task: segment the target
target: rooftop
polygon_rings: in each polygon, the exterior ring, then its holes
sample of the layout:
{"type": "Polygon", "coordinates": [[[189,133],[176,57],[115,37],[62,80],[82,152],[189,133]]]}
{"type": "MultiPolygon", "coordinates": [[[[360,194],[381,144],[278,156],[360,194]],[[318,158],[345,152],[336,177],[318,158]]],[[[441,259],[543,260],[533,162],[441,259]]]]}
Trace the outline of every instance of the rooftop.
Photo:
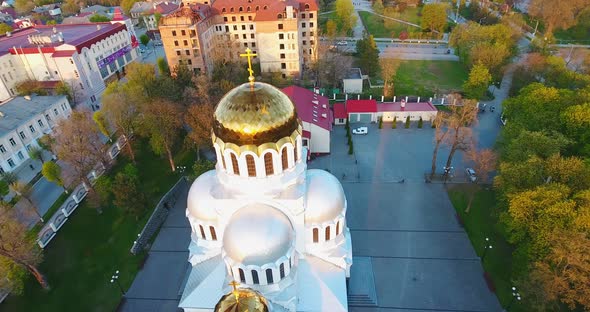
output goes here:
{"type": "Polygon", "coordinates": [[[4,103],[5,104],[0,105],[0,111],[3,115],[0,119],[0,137],[16,129],[20,126],[26,123],[35,116],[45,111],[55,104],[67,98],[61,94],[60,96],[31,96],[31,100],[28,100],[23,97],[17,97],[4,103]]]}
{"type": "Polygon", "coordinates": [[[377,111],[377,104],[375,99],[370,99],[372,100],[347,100],[346,103],[346,109],[347,113],[372,113],[377,111]]]}
{"type": "MultiPolygon", "coordinates": [[[[403,111],[415,112],[434,111],[438,111],[431,103],[427,102],[409,102],[405,103],[405,107],[403,111]]],[[[377,104],[377,112],[383,112],[402,111],[401,102],[388,102],[384,103],[377,104]]]]}
{"type": "Polygon", "coordinates": [[[334,117],[340,119],[344,119],[348,118],[346,111],[345,104],[343,103],[334,103],[333,107],[334,113],[334,117]]]}
{"type": "Polygon", "coordinates": [[[351,68],[347,71],[346,76],[345,80],[346,79],[361,79],[362,77],[362,76],[360,68],[351,68]]]}
{"type": "Polygon", "coordinates": [[[264,21],[277,20],[278,13],[283,13],[288,5],[299,11],[303,12],[307,10],[312,11],[317,11],[318,8],[315,0],[285,0],[281,1],[271,0],[218,0],[213,2],[212,6],[216,14],[225,14],[240,13],[240,8],[245,12],[255,12],[256,14],[255,21],[264,21]],[[260,10],[255,10],[257,6],[260,10]]]}
{"type": "Polygon", "coordinates": [[[333,130],[332,129],[333,115],[330,109],[329,102],[327,98],[307,89],[297,86],[291,86],[281,89],[291,100],[295,105],[298,116],[302,121],[314,124],[329,131],[333,130]]]}

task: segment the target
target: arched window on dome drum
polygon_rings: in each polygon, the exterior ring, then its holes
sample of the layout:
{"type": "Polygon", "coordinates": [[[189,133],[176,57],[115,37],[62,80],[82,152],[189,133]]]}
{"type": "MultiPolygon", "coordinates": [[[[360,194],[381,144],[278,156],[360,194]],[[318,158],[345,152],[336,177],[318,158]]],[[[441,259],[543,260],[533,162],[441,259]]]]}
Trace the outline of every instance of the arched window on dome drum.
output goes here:
{"type": "Polygon", "coordinates": [[[206,238],[204,230],[202,226],[203,225],[199,225],[200,233],[202,238],[204,239],[206,238]]]}
{"type": "Polygon", "coordinates": [[[245,156],[247,166],[248,174],[249,177],[255,177],[256,175],[256,169],[255,160],[253,156],[251,155],[246,155],[246,158],[245,156]]]}
{"type": "Polygon", "coordinates": [[[238,162],[237,158],[235,154],[231,153],[230,155],[232,164],[233,172],[234,174],[238,175],[240,174],[239,169],[238,162]]]}
{"type": "Polygon", "coordinates": [[[336,235],[339,235],[340,225],[340,221],[338,221],[336,225],[336,235]]]}
{"type": "Polygon", "coordinates": [[[227,170],[225,159],[225,157],[221,156],[222,166],[223,169],[226,170],[227,170]]]}
{"type": "Polygon", "coordinates": [[[330,227],[328,227],[330,226],[326,227],[325,232],[325,239],[326,241],[330,240],[330,227]]]}
{"type": "Polygon", "coordinates": [[[285,276],[284,263],[281,263],[279,268],[280,272],[280,279],[283,279],[285,276]]]}
{"type": "Polygon", "coordinates": [[[264,156],[265,169],[267,177],[268,176],[273,175],[274,173],[273,158],[271,153],[266,153],[264,156]]]}
{"type": "Polygon", "coordinates": [[[267,270],[266,268],[266,274],[267,284],[270,284],[274,283],[273,278],[273,274],[272,269],[268,268],[267,270]]]}
{"type": "Polygon", "coordinates": [[[254,284],[258,285],[259,284],[259,280],[258,273],[256,270],[251,270],[252,275],[253,283],[254,284]]]}
{"type": "Polygon", "coordinates": [[[283,147],[281,151],[282,169],[283,171],[287,169],[288,167],[288,161],[287,146],[283,147]]]}
{"type": "Polygon", "coordinates": [[[294,147],[294,157],[293,157],[295,162],[297,162],[298,158],[298,150],[297,146],[298,146],[297,142],[295,142],[294,147]]]}
{"type": "Polygon", "coordinates": [[[243,269],[239,268],[239,272],[240,280],[243,284],[244,283],[246,282],[245,277],[245,275],[243,269]]]}
{"type": "Polygon", "coordinates": [[[316,243],[318,242],[319,238],[318,239],[319,233],[318,235],[318,230],[319,229],[315,228],[313,230],[313,242],[316,243]]]}
{"type": "Polygon", "coordinates": [[[217,239],[215,229],[213,226],[211,226],[209,227],[212,238],[212,240],[216,241],[217,239]]]}

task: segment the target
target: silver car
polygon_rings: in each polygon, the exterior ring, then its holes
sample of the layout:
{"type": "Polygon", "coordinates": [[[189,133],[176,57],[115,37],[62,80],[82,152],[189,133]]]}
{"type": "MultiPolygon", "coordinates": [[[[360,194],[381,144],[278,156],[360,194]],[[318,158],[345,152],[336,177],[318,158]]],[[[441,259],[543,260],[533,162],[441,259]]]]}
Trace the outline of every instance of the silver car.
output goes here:
{"type": "Polygon", "coordinates": [[[476,172],[471,168],[466,168],[466,170],[465,170],[468,177],[471,182],[475,182],[477,179],[476,172]]]}

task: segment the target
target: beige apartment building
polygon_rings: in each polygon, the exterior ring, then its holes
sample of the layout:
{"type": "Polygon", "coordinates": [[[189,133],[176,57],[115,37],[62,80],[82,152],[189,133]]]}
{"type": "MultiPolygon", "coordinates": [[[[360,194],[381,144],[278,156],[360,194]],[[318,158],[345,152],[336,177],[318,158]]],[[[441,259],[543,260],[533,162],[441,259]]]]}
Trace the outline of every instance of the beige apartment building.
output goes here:
{"type": "Polygon", "coordinates": [[[229,0],[197,1],[193,0],[189,2],[184,2],[178,10],[161,19],[159,28],[167,59],[171,67],[181,63],[187,64],[195,71],[212,71],[215,61],[237,61],[246,48],[250,48],[257,56],[253,61],[259,63],[262,73],[279,72],[285,76],[297,76],[315,60],[318,35],[317,15],[318,11],[316,0],[229,0]]]}

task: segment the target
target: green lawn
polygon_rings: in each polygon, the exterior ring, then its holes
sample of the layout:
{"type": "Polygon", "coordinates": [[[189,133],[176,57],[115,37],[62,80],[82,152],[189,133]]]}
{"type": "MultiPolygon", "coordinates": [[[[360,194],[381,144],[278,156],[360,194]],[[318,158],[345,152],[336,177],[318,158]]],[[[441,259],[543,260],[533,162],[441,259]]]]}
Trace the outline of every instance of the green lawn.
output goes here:
{"type": "Polygon", "coordinates": [[[396,74],[394,81],[394,92],[396,96],[409,95],[413,95],[429,97],[436,93],[440,94],[455,91],[460,91],[464,82],[468,76],[468,72],[465,66],[461,62],[447,61],[408,60],[401,64],[396,74]]]}
{"type": "MultiPolygon", "coordinates": [[[[179,179],[181,175],[172,173],[167,160],[155,155],[150,151],[147,142],[136,142],[137,158],[141,187],[150,200],[150,204],[140,219],[125,214],[121,210],[109,204],[101,215],[84,203],[78,208],[44,251],[45,261],[40,265],[51,286],[51,291],[44,292],[32,278],[28,279],[23,296],[10,296],[2,305],[2,311],[58,311],[62,312],[97,311],[114,311],[120,300],[120,293],[116,286],[110,283],[110,278],[115,270],[120,270],[120,281],[125,290],[130,286],[139,268],[143,255],[133,256],[129,251],[135,238],[142,228],[160,197],[179,179]]],[[[194,161],[195,152],[183,151],[176,155],[177,164],[191,168],[194,161]]],[[[122,157],[112,170],[111,176],[122,168],[130,161],[122,157]]]]}
{"type": "MultiPolygon", "coordinates": [[[[504,238],[499,225],[495,194],[493,190],[486,189],[479,186],[468,184],[470,185],[458,185],[449,187],[448,192],[450,199],[463,222],[466,231],[478,255],[483,256],[485,238],[488,237],[493,248],[488,251],[484,259],[484,268],[491,276],[495,286],[497,295],[504,308],[510,302],[512,294],[511,287],[514,286],[511,281],[512,255],[513,247],[504,238]],[[475,190],[476,192],[469,214],[465,213],[469,197],[470,192],[475,190]]],[[[515,304],[511,307],[510,311],[531,311],[521,305],[515,304]]]]}
{"type": "MultiPolygon", "coordinates": [[[[405,30],[409,33],[414,33],[421,32],[421,28],[405,24],[391,20],[387,21],[381,17],[365,11],[360,11],[359,14],[363,23],[369,34],[370,34],[377,38],[398,38],[400,33],[405,30]]],[[[418,14],[422,8],[407,8],[404,12],[395,17],[395,18],[419,25],[421,21],[421,17],[418,14]]],[[[411,38],[418,38],[418,34],[409,36],[411,38]]]]}
{"type": "Polygon", "coordinates": [[[565,30],[561,29],[555,30],[554,35],[555,39],[560,40],[566,40],[569,42],[556,42],[559,43],[573,43],[586,44],[590,44],[590,28],[584,25],[577,25],[572,27],[565,30]]]}

